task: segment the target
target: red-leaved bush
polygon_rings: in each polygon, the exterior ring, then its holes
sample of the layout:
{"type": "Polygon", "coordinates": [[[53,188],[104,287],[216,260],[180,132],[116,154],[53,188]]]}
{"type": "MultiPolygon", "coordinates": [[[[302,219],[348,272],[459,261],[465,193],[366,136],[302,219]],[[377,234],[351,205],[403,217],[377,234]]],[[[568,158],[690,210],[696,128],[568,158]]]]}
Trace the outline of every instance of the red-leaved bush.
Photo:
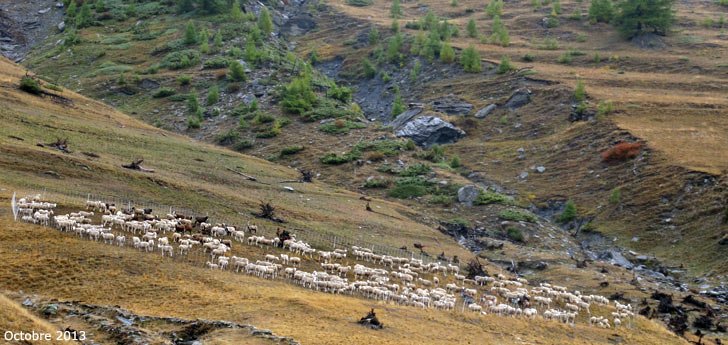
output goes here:
{"type": "Polygon", "coordinates": [[[645,144],[641,142],[630,143],[622,142],[608,149],[601,154],[601,158],[603,162],[607,162],[624,161],[631,159],[635,157],[640,153],[641,149],[645,144]]]}

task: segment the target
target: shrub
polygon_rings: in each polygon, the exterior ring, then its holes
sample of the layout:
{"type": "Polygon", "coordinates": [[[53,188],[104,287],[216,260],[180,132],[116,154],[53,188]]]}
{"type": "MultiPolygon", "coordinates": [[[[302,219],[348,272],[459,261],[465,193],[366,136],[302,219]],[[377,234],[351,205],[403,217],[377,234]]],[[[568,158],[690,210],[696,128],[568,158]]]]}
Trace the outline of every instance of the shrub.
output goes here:
{"type": "Polygon", "coordinates": [[[416,152],[414,155],[417,158],[431,161],[432,162],[439,162],[443,160],[444,150],[439,145],[435,144],[425,151],[416,152]]]}
{"type": "Polygon", "coordinates": [[[252,66],[257,66],[264,58],[264,51],[257,49],[257,48],[253,39],[249,38],[247,41],[243,55],[243,57],[247,63],[248,63],[252,66]]]}
{"type": "Polygon", "coordinates": [[[85,3],[81,8],[80,12],[76,15],[76,24],[77,28],[83,28],[91,26],[94,22],[93,17],[91,13],[91,8],[89,4],[85,3]]]}
{"type": "Polygon", "coordinates": [[[448,222],[452,223],[457,224],[462,227],[467,227],[470,225],[469,221],[461,217],[456,217],[448,220],[448,222]]]}
{"type": "Polygon", "coordinates": [[[586,98],[586,94],[585,87],[582,81],[578,79],[576,87],[574,90],[574,94],[573,97],[576,102],[581,102],[585,100],[586,98]]]}
{"type": "Polygon", "coordinates": [[[271,16],[267,8],[268,7],[263,6],[262,10],[260,12],[258,19],[258,27],[265,36],[265,37],[269,37],[271,32],[273,31],[273,25],[272,21],[271,16]]]}
{"type": "Polygon", "coordinates": [[[495,192],[486,190],[482,190],[474,202],[474,204],[478,205],[499,204],[509,205],[513,204],[513,200],[509,197],[505,195],[495,192]]]}
{"type": "Polygon", "coordinates": [[[503,0],[491,0],[491,1],[486,8],[485,12],[488,16],[492,18],[496,16],[502,16],[503,0]]]}
{"type": "Polygon", "coordinates": [[[597,116],[602,117],[600,116],[605,116],[613,112],[613,106],[611,101],[600,101],[597,106],[597,116]]]}
{"type": "Polygon", "coordinates": [[[617,7],[619,8],[614,18],[614,22],[622,36],[626,38],[630,38],[644,32],[653,32],[657,34],[664,35],[668,32],[675,21],[674,14],[672,7],[674,0],[626,0],[618,3],[617,7]]]}
{"type": "Polygon", "coordinates": [[[310,110],[303,113],[302,116],[303,121],[311,122],[329,118],[336,118],[347,117],[351,115],[351,111],[347,109],[339,108],[329,105],[323,106],[318,106],[310,110]]]}
{"type": "Polygon", "coordinates": [[[378,178],[374,178],[366,181],[363,187],[366,188],[385,188],[389,186],[390,182],[389,180],[378,178]]]}
{"type": "Polygon", "coordinates": [[[341,86],[341,87],[334,84],[327,92],[327,96],[332,99],[338,100],[345,103],[351,101],[352,91],[350,88],[341,86]]]}
{"type": "Polygon", "coordinates": [[[523,61],[528,62],[533,62],[535,60],[535,56],[533,54],[527,53],[522,58],[523,61]]]}
{"type": "Polygon", "coordinates": [[[346,163],[361,158],[361,152],[357,150],[353,150],[344,154],[328,153],[321,157],[320,160],[323,164],[329,164],[336,165],[346,163]]]}
{"type": "Polygon", "coordinates": [[[593,22],[603,22],[608,23],[613,19],[615,12],[614,6],[612,4],[612,0],[592,0],[588,12],[588,18],[593,22]]]}
{"type": "Polygon", "coordinates": [[[569,16],[569,19],[576,20],[581,20],[582,18],[582,13],[580,8],[579,7],[575,7],[573,11],[569,16]]]}
{"type": "Polygon", "coordinates": [[[510,63],[510,59],[506,56],[502,57],[501,61],[496,71],[499,74],[503,74],[511,72],[515,70],[516,68],[510,63]]]}
{"type": "Polygon", "coordinates": [[[374,152],[368,152],[366,156],[366,160],[374,162],[377,162],[382,160],[386,157],[384,153],[376,151],[372,151],[374,152]]]}
{"type": "Polygon", "coordinates": [[[572,200],[568,200],[565,205],[565,208],[563,212],[557,217],[557,221],[564,223],[569,222],[576,218],[578,214],[574,203],[572,200]]]}
{"type": "Polygon", "coordinates": [[[478,33],[477,27],[475,22],[473,18],[471,18],[468,23],[466,27],[466,32],[467,30],[468,37],[474,38],[477,37],[478,33]]]}
{"type": "Polygon", "coordinates": [[[192,114],[193,114],[197,113],[200,108],[199,107],[199,103],[197,97],[197,92],[193,92],[188,95],[187,100],[187,104],[188,112],[192,114]]]}
{"type": "Polygon", "coordinates": [[[387,194],[388,196],[401,199],[407,199],[419,197],[426,195],[427,191],[426,187],[420,185],[412,184],[408,184],[404,185],[400,185],[396,186],[388,191],[387,194]]]}
{"type": "Polygon", "coordinates": [[[400,2],[399,0],[394,0],[392,1],[392,5],[390,8],[390,16],[394,18],[397,18],[403,15],[401,7],[400,2]]]}
{"type": "Polygon", "coordinates": [[[306,75],[294,79],[286,86],[281,90],[280,95],[281,100],[280,103],[284,111],[291,113],[302,114],[309,110],[311,110],[317,102],[317,98],[313,91],[310,76],[306,75]]]}
{"type": "Polygon", "coordinates": [[[392,118],[394,118],[400,114],[405,111],[405,107],[403,103],[401,95],[399,89],[399,87],[395,86],[395,96],[393,104],[391,114],[392,112],[392,118]]]}
{"type": "Polygon", "coordinates": [[[347,0],[346,3],[347,5],[361,7],[369,6],[374,4],[373,0],[347,0]]]}
{"type": "Polygon", "coordinates": [[[454,202],[454,198],[450,196],[446,195],[433,195],[428,201],[428,203],[432,204],[436,204],[447,205],[451,204],[454,202]]]}
{"type": "Polygon", "coordinates": [[[233,147],[236,151],[242,151],[246,149],[251,148],[254,146],[254,142],[248,139],[244,139],[235,143],[233,147]]]}
{"type": "Polygon", "coordinates": [[[462,166],[460,159],[458,155],[454,155],[451,159],[449,165],[452,168],[457,168],[462,166]]]}
{"type": "Polygon", "coordinates": [[[507,227],[506,230],[506,234],[509,239],[515,242],[523,242],[525,239],[521,229],[514,227],[507,227]]]}
{"type": "Polygon", "coordinates": [[[603,162],[608,162],[625,161],[633,158],[637,156],[640,152],[644,144],[640,142],[630,143],[622,142],[608,149],[601,154],[601,158],[603,162]]]}
{"type": "Polygon", "coordinates": [[[181,50],[183,51],[173,52],[168,54],[163,58],[161,64],[160,62],[161,67],[165,67],[171,70],[176,70],[185,68],[193,66],[199,62],[200,53],[196,50],[181,50]]]}
{"type": "Polygon", "coordinates": [[[595,225],[591,222],[589,222],[581,227],[580,230],[587,233],[596,231],[597,229],[595,225]]]}
{"type": "Polygon", "coordinates": [[[229,72],[228,74],[231,79],[235,81],[245,81],[246,79],[246,75],[244,67],[239,62],[234,60],[230,64],[229,72]]]}
{"type": "Polygon", "coordinates": [[[557,40],[552,38],[546,38],[541,46],[541,49],[548,50],[555,50],[559,49],[559,45],[557,40]]]}
{"type": "Polygon", "coordinates": [[[546,27],[549,28],[554,28],[559,26],[561,24],[560,23],[557,16],[553,14],[547,17],[546,23],[546,27]]]}
{"type": "Polygon", "coordinates": [[[411,69],[410,78],[412,82],[415,82],[417,78],[417,77],[419,74],[421,68],[421,64],[419,60],[416,60],[412,70],[411,69]]]}
{"type": "Polygon", "coordinates": [[[63,89],[59,86],[55,84],[44,84],[43,87],[59,92],[63,92],[63,89]]]}
{"type": "Polygon", "coordinates": [[[440,51],[440,61],[447,64],[451,63],[455,61],[455,53],[453,49],[450,45],[446,43],[446,44],[442,45],[442,47],[440,51]]]}
{"type": "Polygon", "coordinates": [[[219,98],[219,89],[217,85],[213,85],[208,92],[206,103],[207,106],[211,106],[218,102],[219,98]]]}
{"type": "Polygon", "coordinates": [[[425,186],[430,186],[434,184],[435,183],[425,178],[418,176],[409,176],[411,177],[406,177],[398,178],[395,182],[396,185],[400,185],[413,184],[425,186]]]}
{"type": "Polygon", "coordinates": [[[192,77],[188,75],[179,75],[176,80],[180,85],[185,86],[183,85],[188,85],[191,83],[192,77]]]}
{"type": "Polygon", "coordinates": [[[498,213],[498,217],[505,220],[516,221],[522,221],[529,222],[533,223],[537,221],[537,217],[533,215],[526,213],[518,211],[512,210],[505,210],[498,213]]]}
{"type": "Polygon", "coordinates": [[[295,145],[293,146],[288,146],[283,148],[280,152],[281,156],[290,155],[295,154],[303,150],[304,150],[304,146],[299,146],[295,145]]]}
{"type": "Polygon", "coordinates": [[[188,128],[191,129],[196,129],[200,128],[201,124],[201,120],[200,120],[199,116],[195,115],[191,115],[188,119],[188,128]]]}
{"type": "Polygon", "coordinates": [[[371,79],[375,77],[377,72],[375,67],[374,66],[369,60],[368,58],[364,58],[362,64],[363,71],[366,78],[371,79]]]}
{"type": "Polygon", "coordinates": [[[573,59],[571,53],[567,51],[558,56],[557,61],[558,63],[565,64],[569,64],[571,63],[573,59]]]}
{"type": "Polygon", "coordinates": [[[612,192],[609,199],[610,203],[617,204],[620,202],[621,192],[620,188],[619,187],[615,187],[612,191],[612,192]]]}
{"type": "Polygon", "coordinates": [[[232,94],[237,92],[240,91],[240,84],[234,82],[229,84],[225,87],[225,93],[232,94]]]}
{"type": "Polygon", "coordinates": [[[335,121],[326,123],[320,126],[319,129],[321,131],[328,134],[337,134],[346,133],[353,129],[365,128],[367,124],[345,120],[337,120],[335,121]]]}
{"type": "Polygon", "coordinates": [[[275,121],[275,119],[272,115],[263,113],[258,113],[258,114],[253,121],[253,124],[261,124],[270,123],[275,121]]]}
{"type": "Polygon", "coordinates": [[[154,98],[163,98],[171,96],[175,94],[176,90],[172,88],[167,87],[165,88],[161,88],[156,91],[153,95],[154,98]]]}
{"type": "Polygon", "coordinates": [[[217,143],[223,145],[228,145],[234,143],[238,139],[239,135],[235,130],[230,130],[226,133],[224,133],[217,136],[216,139],[217,143]]]}
{"type": "Polygon", "coordinates": [[[432,171],[432,169],[429,165],[421,163],[418,164],[414,165],[413,165],[400,172],[400,176],[407,177],[423,175],[428,173],[432,171]]]}
{"type": "Polygon", "coordinates": [[[185,28],[184,37],[184,43],[187,45],[192,45],[197,43],[198,39],[198,38],[194,24],[192,21],[189,21],[186,26],[185,28]]]}
{"type": "Polygon", "coordinates": [[[481,59],[479,54],[472,44],[463,51],[461,57],[460,62],[466,72],[476,73],[480,72],[482,68],[481,59]]]}
{"type": "Polygon", "coordinates": [[[411,151],[415,149],[416,146],[414,141],[412,139],[408,139],[404,146],[405,150],[411,151]]]}
{"type": "Polygon", "coordinates": [[[208,69],[213,69],[226,68],[230,66],[231,62],[232,61],[228,58],[223,56],[217,56],[206,60],[203,64],[203,68],[208,69]]]}
{"type": "Polygon", "coordinates": [[[19,89],[28,93],[37,95],[42,93],[41,84],[38,80],[30,76],[26,76],[22,77],[19,84],[19,89]]]}

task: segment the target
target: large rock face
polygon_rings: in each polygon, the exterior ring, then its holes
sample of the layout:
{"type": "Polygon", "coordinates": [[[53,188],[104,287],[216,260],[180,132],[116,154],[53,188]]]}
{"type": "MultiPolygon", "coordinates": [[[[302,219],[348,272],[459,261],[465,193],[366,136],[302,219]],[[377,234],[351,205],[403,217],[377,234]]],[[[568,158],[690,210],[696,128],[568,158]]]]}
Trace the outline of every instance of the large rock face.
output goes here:
{"type": "Polygon", "coordinates": [[[435,144],[446,144],[455,142],[465,135],[465,132],[457,128],[452,124],[434,116],[422,116],[405,124],[401,129],[396,131],[396,136],[411,139],[419,146],[427,148],[435,144]]]}
{"type": "Polygon", "coordinates": [[[474,185],[467,185],[460,188],[457,193],[459,202],[467,206],[472,206],[473,203],[477,198],[480,193],[480,189],[474,185]]]}
{"type": "Polygon", "coordinates": [[[432,103],[434,111],[445,113],[449,115],[467,115],[473,110],[473,105],[466,102],[452,95],[449,95],[442,98],[433,101],[432,103]]]}

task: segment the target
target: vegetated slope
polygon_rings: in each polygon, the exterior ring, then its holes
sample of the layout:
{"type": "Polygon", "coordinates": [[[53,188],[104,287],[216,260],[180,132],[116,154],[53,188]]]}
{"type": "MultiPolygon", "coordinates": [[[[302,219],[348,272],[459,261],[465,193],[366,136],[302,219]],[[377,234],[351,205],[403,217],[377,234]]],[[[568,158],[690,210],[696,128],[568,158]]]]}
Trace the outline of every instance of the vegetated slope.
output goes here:
{"type": "MultiPolygon", "coordinates": [[[[441,162],[428,177],[449,183],[448,187],[429,186],[426,197],[403,201],[426,216],[420,219],[437,227],[440,220],[467,220],[474,228],[499,227],[494,213],[482,207],[464,208],[452,203],[457,186],[474,182],[497,189],[504,187],[523,204],[550,219],[561,211],[566,200],[575,199],[583,225],[591,221],[591,229],[606,236],[618,236],[618,245],[660,257],[681,277],[684,263],[690,274],[725,271],[726,264],[719,241],[724,232],[725,177],[716,176],[722,169],[722,149],[725,100],[719,96],[725,92],[725,67],[717,60],[724,52],[717,27],[700,27],[695,21],[709,17],[716,4],[701,4],[688,10],[683,3],[676,6],[682,31],[666,38],[650,38],[667,44],[666,48],[646,50],[621,40],[613,28],[605,23],[589,24],[585,18],[588,2],[563,2],[558,27],[546,28],[542,23],[554,5],[540,2],[505,4],[501,18],[511,37],[507,48],[488,43],[494,20],[482,13],[486,4],[469,1],[403,4],[403,15],[398,21],[405,35],[402,63],[377,62],[376,56],[385,56],[387,38],[392,36],[388,0],[363,7],[349,6],[345,1],[311,2],[301,5],[272,7],[279,34],[299,19],[284,20],[279,12],[315,19],[317,27],[289,44],[287,34],[267,39],[256,48],[268,55],[250,71],[247,82],[233,83],[223,75],[228,69],[198,67],[245,49],[255,30],[254,21],[231,22],[227,15],[174,14],[172,8],[149,12],[139,11],[137,17],[103,19],[99,25],[78,31],[82,42],[68,47],[53,44],[63,35],[52,36],[43,47],[35,50],[26,64],[45,77],[107,102],[158,126],[233,147],[264,158],[322,173],[321,179],[335,185],[364,190],[370,177],[384,179],[384,188],[366,188],[368,194],[385,197],[402,181],[396,174],[380,172],[401,161],[406,167],[424,162],[415,151],[396,150],[390,156],[368,151],[347,163],[332,167],[320,163],[325,154],[351,152],[357,143],[393,137],[388,130],[370,123],[366,128],[348,130],[347,125],[365,126],[356,108],[333,102],[341,121],[334,122],[334,129],[349,133],[331,135],[321,132],[324,125],[281,112],[276,84],[285,84],[305,69],[304,57],[318,53],[325,63],[313,66],[353,87],[363,87],[362,58],[367,55],[379,71],[392,74],[392,80],[354,100],[377,99],[380,113],[389,116],[395,83],[399,85],[406,101],[427,101],[452,93],[479,108],[494,102],[502,106],[513,92],[524,87],[534,92],[530,104],[514,112],[499,109],[484,120],[442,116],[468,132],[468,137],[446,148],[445,159],[457,154],[465,167],[453,170],[441,162]],[[418,32],[405,26],[424,17],[428,9],[459,28],[460,35],[449,40],[458,52],[472,43],[490,67],[480,74],[466,74],[458,64],[429,63],[408,53],[418,32]],[[189,22],[212,33],[223,32],[223,47],[200,55],[200,61],[181,69],[153,68],[176,50],[201,50],[201,44],[178,45],[189,22]],[[621,141],[646,140],[647,145],[638,159],[615,164],[601,163],[600,154],[621,141]],[[185,101],[194,92],[202,103],[213,84],[219,87],[220,99],[207,108],[199,129],[193,128],[185,101]],[[591,121],[569,121],[577,103],[571,97],[577,79],[585,83],[591,121]],[[497,75],[493,68],[504,55],[522,72],[497,75]],[[368,35],[372,23],[379,25],[380,43],[370,45],[368,35]],[[611,102],[614,108],[593,121],[599,102],[611,102]],[[471,17],[476,22],[478,37],[466,38],[466,24],[471,17]],[[240,109],[253,95],[259,100],[259,112],[240,109]],[[423,63],[422,78],[408,79],[417,59],[423,63]],[[174,96],[154,98],[151,94],[171,87],[174,96]],[[614,190],[622,191],[619,203],[608,202],[614,190]],[[298,58],[280,48],[296,45],[298,58]],[[273,124],[286,124],[271,139],[273,124]],[[189,85],[178,81],[179,76],[190,76],[189,85]],[[546,173],[534,173],[538,166],[546,167],[546,173]],[[529,53],[534,61],[520,61],[529,53]]],[[[317,95],[331,105],[325,78],[314,72],[317,95]]]]}
{"type": "MultiPolygon", "coordinates": [[[[234,273],[206,269],[163,259],[157,254],[145,254],[130,248],[122,248],[84,240],[52,229],[21,223],[12,223],[12,227],[0,226],[0,259],[9,264],[0,268],[4,288],[55,297],[61,300],[82,300],[88,304],[117,305],[141,315],[178,317],[189,319],[223,320],[254,325],[259,328],[267,328],[281,336],[289,336],[302,343],[321,344],[363,343],[372,344],[444,344],[459,343],[498,344],[520,344],[524,342],[558,344],[606,344],[618,339],[631,343],[646,344],[686,344],[686,342],[644,317],[638,317],[633,327],[624,326],[619,329],[603,329],[587,326],[583,321],[574,326],[539,319],[529,320],[489,315],[485,316],[456,312],[448,312],[389,304],[353,297],[316,292],[279,281],[271,281],[234,273]],[[371,307],[385,326],[383,330],[371,330],[355,323],[371,307]]],[[[6,214],[0,220],[4,224],[12,221],[6,214]]]]}
{"type": "MultiPolygon", "coordinates": [[[[532,67],[540,78],[557,81],[572,87],[581,79],[595,100],[612,101],[617,111],[616,121],[619,126],[648,141],[651,147],[665,153],[671,163],[691,169],[718,175],[727,168],[725,152],[721,148],[727,124],[723,115],[728,105],[724,96],[728,77],[725,61],[728,50],[718,20],[723,7],[713,3],[677,2],[674,7],[677,21],[676,31],[667,37],[653,36],[648,38],[658,46],[644,48],[620,38],[616,30],[607,23],[590,24],[586,16],[591,2],[573,1],[560,1],[561,14],[557,15],[559,25],[552,28],[545,27],[542,20],[552,13],[553,5],[542,1],[507,3],[503,6],[501,19],[509,34],[510,42],[507,48],[488,40],[492,32],[493,19],[484,13],[487,3],[464,0],[454,6],[448,1],[431,2],[424,7],[417,3],[402,4],[403,14],[399,20],[404,32],[416,34],[416,30],[404,28],[405,24],[421,19],[429,9],[458,27],[461,35],[452,38],[453,45],[462,49],[472,43],[486,60],[497,61],[507,55],[517,67],[532,67]],[[466,35],[466,25],[471,18],[475,20],[479,37],[471,38],[466,35]],[[528,52],[534,57],[533,61],[518,62],[528,52]],[[569,53],[572,58],[559,61],[558,57],[569,53]],[[555,44],[549,49],[546,39],[553,40],[555,44]]],[[[352,17],[388,27],[392,19],[389,12],[391,2],[386,0],[374,1],[373,5],[365,7],[351,7],[343,0],[329,2],[335,9],[352,17]]]]}
{"type": "MultiPolygon", "coordinates": [[[[620,39],[614,28],[604,23],[590,24],[586,21],[587,2],[560,2],[564,13],[558,16],[561,25],[546,29],[541,21],[552,12],[552,5],[538,1],[504,4],[501,20],[511,36],[506,48],[489,40],[494,20],[484,14],[486,4],[469,1],[454,2],[443,1],[426,4],[404,3],[399,23],[404,36],[402,75],[409,75],[417,58],[427,67],[426,57],[407,55],[418,34],[416,27],[429,11],[459,28],[460,36],[451,38],[451,45],[462,50],[472,44],[484,60],[483,73],[447,75],[425,84],[404,78],[391,78],[403,90],[417,90],[405,96],[405,102],[424,102],[450,94],[474,105],[473,113],[491,103],[499,107],[484,119],[445,116],[469,134],[445,149],[447,155],[458,154],[472,181],[513,191],[536,212],[555,220],[567,199],[575,200],[584,224],[592,222],[590,229],[608,236],[617,235],[619,245],[664,259],[676,272],[688,267],[690,274],[725,271],[720,240],[725,232],[725,167],[714,158],[723,156],[719,143],[725,141],[725,101],[726,70],[720,59],[727,51],[718,28],[701,26],[695,22],[709,16],[716,4],[676,5],[681,32],[651,39],[668,45],[651,51],[620,39]],[[647,144],[636,158],[610,163],[602,161],[600,154],[622,141],[643,141],[647,144]],[[505,110],[504,103],[518,89],[532,90],[530,103],[514,111],[505,110]],[[572,95],[578,80],[585,85],[587,97],[583,116],[575,111],[580,103],[572,95]],[[496,74],[496,66],[505,55],[520,72],[496,74]],[[477,38],[467,37],[465,26],[472,17],[477,26],[477,38]],[[581,10],[577,20],[569,16],[575,8],[581,10]],[[535,2],[544,6],[535,12],[531,7],[535,2]],[[610,202],[614,190],[621,196],[610,202]],[[539,166],[546,168],[544,174],[536,171],[539,166]]],[[[390,1],[376,1],[371,6],[355,7],[343,0],[328,3],[340,15],[327,19],[320,32],[311,34],[309,48],[318,46],[324,58],[340,57],[342,80],[361,73],[363,56],[375,61],[387,48],[386,37],[392,37],[390,1]],[[373,25],[377,25],[384,44],[368,44],[365,37],[373,25]],[[358,42],[347,46],[338,42],[358,42]]],[[[448,70],[441,64],[434,64],[439,72],[448,70]]],[[[472,221],[473,212],[468,211],[461,213],[472,221]]],[[[382,70],[393,73],[387,65],[379,65],[382,70]]]]}
{"type": "MultiPolygon", "coordinates": [[[[415,211],[394,203],[376,200],[370,203],[376,212],[365,211],[365,203],[356,194],[315,183],[280,183],[286,180],[298,180],[300,173],[257,158],[235,153],[157,129],[133,119],[105,105],[65,90],[61,92],[47,90],[51,95],[40,97],[20,91],[17,86],[25,71],[5,59],[0,59],[1,74],[0,79],[0,113],[3,123],[0,133],[1,151],[0,166],[3,170],[0,182],[5,188],[31,192],[44,190],[56,193],[93,193],[124,196],[136,200],[152,200],[164,205],[183,207],[202,214],[208,213],[238,220],[244,224],[250,212],[256,210],[260,200],[269,201],[277,208],[277,215],[290,223],[284,225],[263,221],[252,220],[266,227],[288,227],[311,233],[320,232],[377,243],[397,248],[417,242],[448,255],[466,256],[468,252],[447,236],[409,219],[415,211]],[[68,138],[70,154],[35,144],[53,142],[58,138],[68,138]],[[122,169],[121,165],[144,158],[143,167],[155,169],[154,174],[122,169]],[[257,182],[249,181],[228,168],[256,177],[257,182]],[[294,186],[294,193],[283,189],[284,184],[294,186]]],[[[10,198],[7,190],[2,197],[10,198]]]]}

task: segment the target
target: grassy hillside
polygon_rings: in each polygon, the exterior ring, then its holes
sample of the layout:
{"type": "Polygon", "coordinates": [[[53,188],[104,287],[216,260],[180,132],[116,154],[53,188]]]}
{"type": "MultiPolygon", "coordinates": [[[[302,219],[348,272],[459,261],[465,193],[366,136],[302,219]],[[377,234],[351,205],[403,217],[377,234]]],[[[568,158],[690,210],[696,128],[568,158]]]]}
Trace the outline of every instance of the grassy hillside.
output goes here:
{"type": "MultiPolygon", "coordinates": [[[[289,222],[285,227],[345,236],[370,241],[376,238],[378,243],[395,247],[420,242],[434,252],[467,257],[467,252],[451,239],[437,231],[410,220],[415,211],[394,203],[383,201],[371,202],[377,212],[368,212],[357,194],[340,190],[317,183],[280,183],[285,180],[298,179],[299,175],[295,170],[198,142],[146,125],[102,104],[68,91],[59,92],[47,90],[59,97],[29,95],[16,87],[26,71],[4,59],[0,59],[3,74],[0,78],[0,114],[4,125],[0,131],[1,154],[0,163],[4,171],[0,183],[7,189],[2,195],[7,199],[14,188],[33,191],[97,193],[104,195],[122,195],[195,210],[201,214],[208,212],[245,222],[247,214],[257,209],[259,200],[269,201],[278,208],[278,215],[289,222]],[[70,154],[35,145],[40,142],[53,142],[57,138],[68,138],[70,154]],[[143,167],[155,169],[154,174],[123,169],[120,165],[144,158],[143,167]],[[258,178],[258,182],[249,181],[226,168],[230,168],[258,178]],[[296,192],[286,191],[282,186],[291,184],[296,192]],[[100,156],[94,159],[83,152],[100,156]]],[[[261,221],[264,227],[282,226],[261,221]]]]}
{"type": "MultiPolygon", "coordinates": [[[[315,292],[278,281],[270,281],[228,272],[212,271],[160,258],[157,254],[146,255],[129,248],[120,248],[83,240],[46,228],[13,222],[13,227],[0,227],[0,259],[11,264],[0,269],[4,288],[55,297],[61,300],[82,300],[89,304],[117,305],[143,315],[173,316],[191,319],[226,320],[270,329],[278,335],[290,336],[302,343],[321,344],[361,343],[376,344],[405,344],[418,343],[439,344],[462,343],[497,344],[545,343],[554,344],[607,344],[616,339],[639,344],[686,344],[685,340],[678,338],[660,326],[639,316],[634,326],[608,330],[589,327],[582,323],[572,326],[540,320],[531,321],[495,316],[474,316],[457,312],[445,312],[376,302],[359,298],[315,292]],[[370,330],[354,323],[370,308],[375,308],[386,328],[380,331],[370,330]]],[[[7,215],[0,220],[9,221],[7,215]]]]}

